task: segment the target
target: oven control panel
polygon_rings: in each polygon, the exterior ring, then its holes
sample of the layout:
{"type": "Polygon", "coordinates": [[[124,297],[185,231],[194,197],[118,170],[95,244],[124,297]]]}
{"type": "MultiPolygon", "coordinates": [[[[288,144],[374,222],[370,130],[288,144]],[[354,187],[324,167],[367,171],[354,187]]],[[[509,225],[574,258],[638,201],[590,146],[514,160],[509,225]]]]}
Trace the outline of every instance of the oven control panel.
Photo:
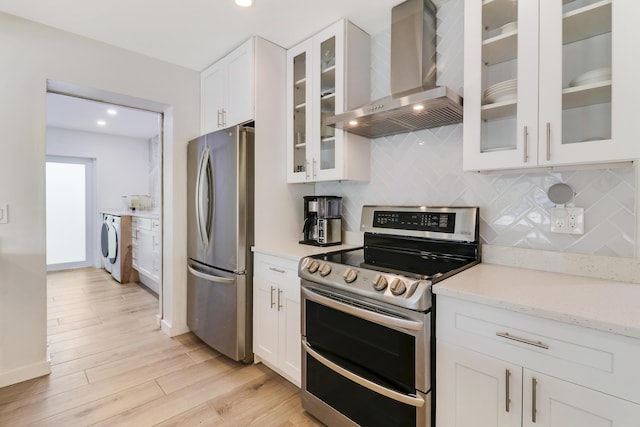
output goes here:
{"type": "Polygon", "coordinates": [[[405,276],[389,273],[385,273],[364,268],[359,268],[328,261],[324,261],[312,258],[304,258],[300,261],[298,273],[299,277],[310,282],[321,284],[352,293],[414,310],[423,311],[431,308],[431,282],[427,280],[419,280],[405,276]]]}
{"type": "Polygon", "coordinates": [[[361,225],[361,231],[368,233],[379,233],[400,236],[417,237],[459,242],[479,242],[479,207],[443,207],[421,206],[381,206],[365,205],[362,210],[361,225]]]}

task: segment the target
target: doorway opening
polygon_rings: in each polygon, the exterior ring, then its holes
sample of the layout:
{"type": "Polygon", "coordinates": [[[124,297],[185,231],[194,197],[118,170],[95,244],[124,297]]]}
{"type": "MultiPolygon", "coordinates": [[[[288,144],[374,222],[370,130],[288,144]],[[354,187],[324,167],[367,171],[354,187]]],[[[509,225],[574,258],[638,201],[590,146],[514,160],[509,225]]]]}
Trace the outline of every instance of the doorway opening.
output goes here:
{"type": "Polygon", "coordinates": [[[161,322],[163,313],[162,270],[163,136],[165,107],[149,102],[154,111],[145,108],[145,102],[104,92],[88,91],[69,85],[49,81],[47,99],[47,203],[51,198],[52,204],[47,206],[47,256],[48,272],[83,267],[93,269],[95,274],[101,275],[115,284],[135,283],[158,297],[157,323],[161,322]],[[104,255],[103,230],[107,213],[110,220],[111,238],[106,245],[108,256],[104,255]],[[73,227],[65,225],[56,216],[73,222],[73,227]],[[65,254],[66,246],[74,246],[69,254],[65,254]],[[129,99],[135,107],[123,106],[129,99]],[[115,100],[120,102],[106,102],[95,99],[115,100]],[[153,235],[151,239],[137,237],[153,235]]]}

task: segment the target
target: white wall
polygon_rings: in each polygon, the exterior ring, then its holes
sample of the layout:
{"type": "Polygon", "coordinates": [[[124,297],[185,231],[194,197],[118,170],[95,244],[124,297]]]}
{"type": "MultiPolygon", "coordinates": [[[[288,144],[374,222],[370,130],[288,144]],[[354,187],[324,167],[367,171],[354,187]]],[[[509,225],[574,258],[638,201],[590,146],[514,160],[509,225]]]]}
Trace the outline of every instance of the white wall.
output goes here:
{"type": "Polygon", "coordinates": [[[125,103],[146,100],[162,105],[165,113],[164,186],[164,289],[163,328],[173,335],[187,331],[186,320],[186,213],[185,205],[186,171],[186,144],[199,133],[199,73],[5,14],[0,14],[0,114],[2,121],[0,131],[0,200],[9,204],[9,224],[0,224],[0,387],[49,372],[46,344],[45,180],[46,96],[47,79],[100,91],[105,101],[125,103]]]}
{"type": "Polygon", "coordinates": [[[150,161],[149,152],[150,145],[149,140],[141,138],[134,138],[57,128],[48,127],[46,132],[46,155],[53,155],[95,159],[95,210],[94,214],[96,227],[94,227],[95,257],[92,261],[95,267],[100,267],[100,242],[98,238],[102,223],[98,220],[101,209],[109,208],[114,209],[121,209],[121,196],[136,194],[150,195],[149,165],[150,161]]]}

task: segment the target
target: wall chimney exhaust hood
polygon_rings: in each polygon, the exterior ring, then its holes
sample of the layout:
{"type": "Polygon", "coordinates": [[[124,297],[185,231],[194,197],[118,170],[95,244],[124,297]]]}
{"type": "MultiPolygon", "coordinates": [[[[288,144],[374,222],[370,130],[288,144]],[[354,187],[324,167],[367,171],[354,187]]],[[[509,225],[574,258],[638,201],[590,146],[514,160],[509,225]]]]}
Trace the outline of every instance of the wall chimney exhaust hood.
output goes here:
{"type": "Polygon", "coordinates": [[[461,96],[447,87],[436,87],[436,9],[431,0],[408,0],[392,8],[391,49],[391,96],[365,105],[357,109],[327,118],[325,124],[369,138],[374,138],[453,124],[462,122],[463,113],[461,96]]]}

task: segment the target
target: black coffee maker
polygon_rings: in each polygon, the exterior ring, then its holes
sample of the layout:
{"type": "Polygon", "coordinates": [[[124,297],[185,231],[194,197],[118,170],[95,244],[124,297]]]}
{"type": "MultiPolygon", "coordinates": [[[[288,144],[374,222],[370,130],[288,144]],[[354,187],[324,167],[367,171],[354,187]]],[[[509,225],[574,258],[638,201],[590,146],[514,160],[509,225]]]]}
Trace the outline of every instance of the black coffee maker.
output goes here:
{"type": "Polygon", "coordinates": [[[304,213],[305,217],[304,226],[302,231],[303,237],[300,243],[318,246],[324,246],[337,245],[341,244],[342,230],[342,225],[341,210],[342,198],[337,196],[304,196],[304,213]]]}

